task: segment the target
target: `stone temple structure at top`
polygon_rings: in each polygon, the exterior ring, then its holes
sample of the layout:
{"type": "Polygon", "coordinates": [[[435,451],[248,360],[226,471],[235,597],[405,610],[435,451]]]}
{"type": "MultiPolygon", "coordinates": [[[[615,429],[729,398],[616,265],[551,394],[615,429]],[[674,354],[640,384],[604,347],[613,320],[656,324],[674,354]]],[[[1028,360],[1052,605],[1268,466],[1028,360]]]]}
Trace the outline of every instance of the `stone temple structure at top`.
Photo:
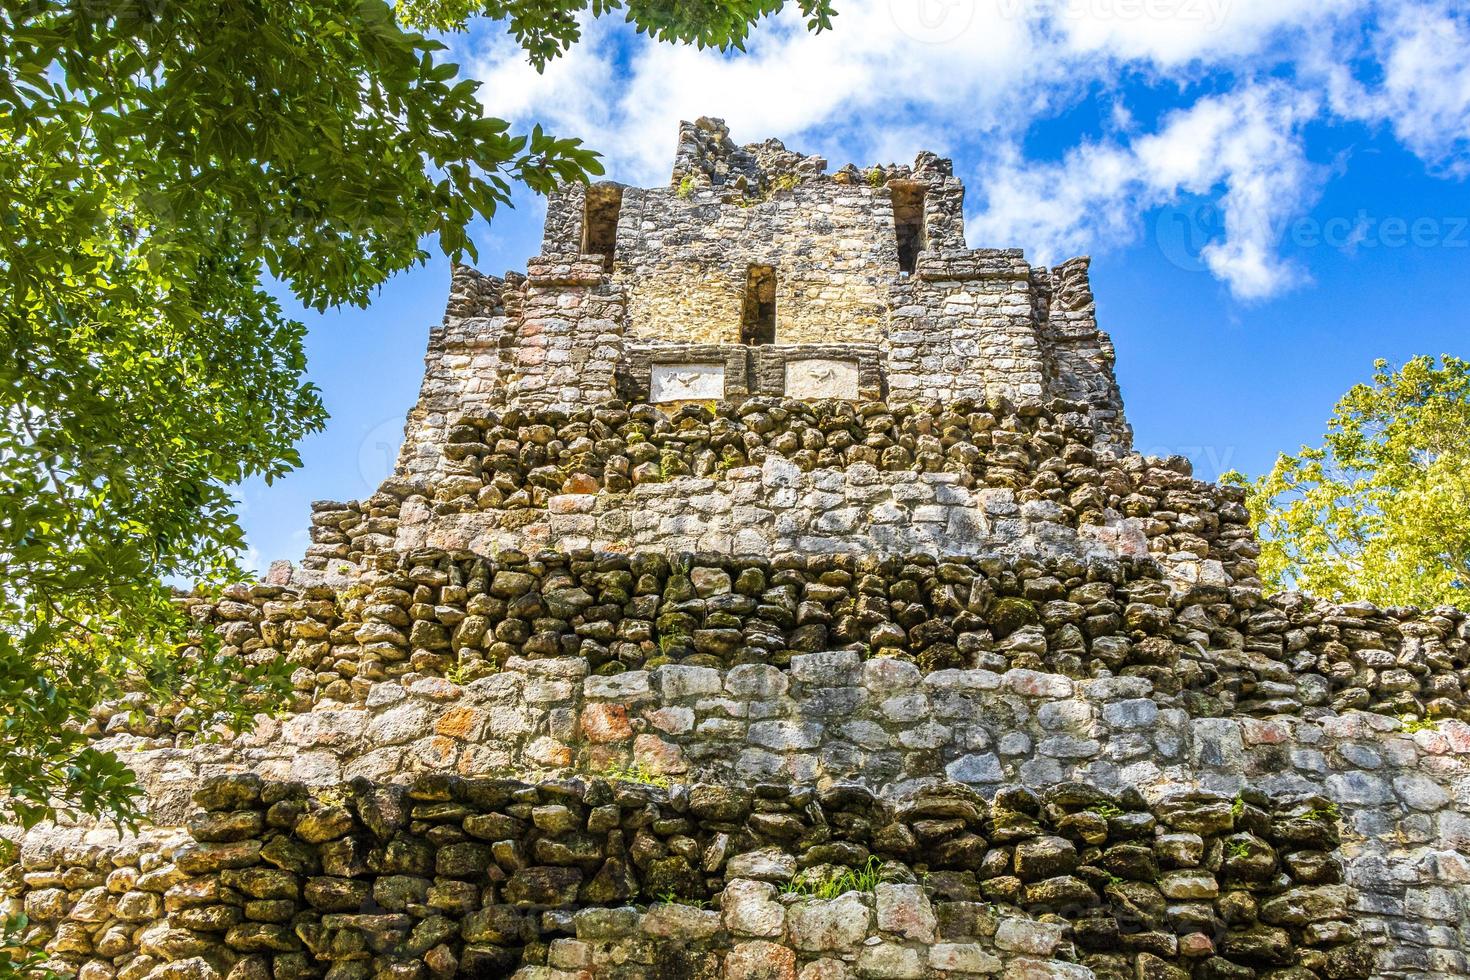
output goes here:
{"type": "Polygon", "coordinates": [[[517,358],[504,367],[507,398],[533,405],[571,407],[617,394],[634,400],[739,399],[750,395],[947,402],[1003,397],[1016,401],[1070,400],[1085,403],[1109,441],[1127,443],[1109,340],[1096,329],[1085,258],[1051,269],[1029,267],[1019,250],[966,248],[963,214],[964,190],[949,161],[924,152],[912,167],[846,168],[828,175],[826,161],[786,150],[777,140],[738,149],[717,121],[682,126],[670,185],[645,190],[608,183],[570,188],[552,199],[542,253],[584,266],[588,255],[601,261],[598,273],[536,267],[522,308],[504,325],[517,358]],[[583,324],[569,318],[564,333],[553,332],[539,286],[592,286],[598,298],[583,324]],[[576,352],[568,359],[550,358],[556,350],[576,352]],[[589,343],[595,330],[606,349],[589,343]]]}
{"type": "MultiPolygon", "coordinates": [[[[737,148],[717,119],[683,124],[669,185],[645,189],[609,182],[564,188],[549,201],[542,252],[522,275],[493,278],[459,266],[444,323],[432,336],[422,398],[411,414],[398,472],[409,479],[478,494],[480,453],[465,467],[443,447],[469,435],[457,420],[484,410],[573,413],[613,401],[662,408],[692,403],[748,403],[741,416],[757,413],[760,399],[843,400],[861,415],[886,402],[949,407],[1002,403],[1051,408],[1061,415],[1086,417],[1097,451],[1127,450],[1132,439],[1113,372],[1113,344],[1097,326],[1086,257],[1050,269],[1029,266],[1019,249],[967,249],[962,211],[964,190],[949,161],[926,152],[913,165],[827,171],[826,161],[787,150],[778,140],[737,148]]],[[[499,526],[493,517],[430,522],[398,543],[497,546],[551,543],[621,548],[654,545],[766,555],[773,550],[984,551],[979,522],[958,517],[943,542],[904,522],[857,536],[822,533],[845,518],[805,522],[800,512],[721,522],[700,537],[671,535],[641,506],[632,512],[608,500],[596,514],[549,515],[545,524],[499,526]]],[[[912,453],[869,444],[841,457],[892,471],[912,470],[912,453]]],[[[752,461],[745,452],[692,464],[696,476],[752,461]]],[[[640,480],[632,471],[612,473],[611,490],[640,480]]],[[[327,547],[313,556],[325,560],[341,550],[327,547]]]]}
{"type": "Polygon", "coordinates": [[[1033,268],[1019,251],[965,246],[961,186],[944,159],[835,171],[774,141],[737,148],[717,120],[683,124],[668,186],[570,186],[551,196],[542,253],[502,279],[457,267],[395,472],[364,500],[314,502],[308,555],[217,596],[181,599],[224,656],[289,673],[291,693],[243,732],[203,737],[190,704],[103,704],[84,733],[137,772],[151,826],[134,835],[88,824],[4,829],[19,853],[0,873],[0,916],[24,912],[23,941],[79,980],[683,980],[1321,980],[1470,977],[1470,622],[1464,614],[1263,592],[1244,490],[1195,480],[1187,460],[1135,454],[1083,260],[1033,268]]]}

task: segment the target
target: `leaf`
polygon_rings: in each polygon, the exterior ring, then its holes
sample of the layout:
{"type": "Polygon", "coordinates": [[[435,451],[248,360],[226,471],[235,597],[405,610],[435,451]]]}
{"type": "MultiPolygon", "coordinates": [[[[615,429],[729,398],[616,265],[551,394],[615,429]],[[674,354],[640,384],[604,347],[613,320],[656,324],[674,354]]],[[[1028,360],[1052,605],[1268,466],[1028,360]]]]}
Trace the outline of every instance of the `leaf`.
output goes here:
{"type": "MultiPolygon", "coordinates": [[[[579,142],[484,116],[476,82],[443,56],[445,45],[408,27],[457,27],[478,13],[502,20],[538,68],[579,40],[588,0],[403,0],[396,11],[380,0],[222,4],[177,0],[166,11],[121,4],[105,16],[85,17],[71,4],[11,4],[0,15],[0,117],[0,280],[7,295],[0,309],[0,410],[11,423],[0,429],[0,696],[0,784],[9,788],[0,816],[28,825],[68,812],[107,814],[126,824],[140,817],[138,788],[126,767],[83,734],[97,711],[131,692],[160,703],[185,696],[199,717],[249,725],[247,693],[284,697],[290,678],[246,667],[180,612],[168,583],[197,582],[205,594],[245,577],[231,487],[249,477],[273,480],[301,463],[295,444],[327,422],[319,391],[306,379],[305,332],[262,287],[262,273],[281,281],[308,309],[367,305],[390,276],[425,260],[428,235],[450,256],[476,255],[468,228],[510,201],[512,180],[542,192],[604,172],[596,154],[579,142]]],[[[702,44],[740,44],[757,19],[781,8],[774,2],[688,5],[639,0],[626,6],[628,18],[657,37],[702,44]]],[[[594,17],[625,9],[614,0],[592,0],[594,17]]],[[[820,21],[825,2],[803,0],[803,13],[820,21]]]]}
{"type": "Polygon", "coordinates": [[[1320,447],[1304,447],[1295,455],[1281,454],[1271,472],[1252,482],[1232,473],[1229,480],[1248,487],[1247,503],[1261,538],[1260,572],[1273,588],[1300,588],[1332,598],[1363,598],[1385,605],[1464,604],[1470,597],[1470,464],[1470,362],[1444,354],[1437,360],[1424,355],[1412,359],[1395,372],[1383,361],[1375,362],[1373,383],[1356,385],[1338,402],[1320,447]]]}

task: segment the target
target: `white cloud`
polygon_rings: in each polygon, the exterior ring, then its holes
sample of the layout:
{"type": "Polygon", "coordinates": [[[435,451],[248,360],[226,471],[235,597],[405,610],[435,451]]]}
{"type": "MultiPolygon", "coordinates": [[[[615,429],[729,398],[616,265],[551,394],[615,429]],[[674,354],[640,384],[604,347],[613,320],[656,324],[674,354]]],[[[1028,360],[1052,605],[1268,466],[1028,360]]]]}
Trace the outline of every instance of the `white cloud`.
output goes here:
{"type": "Polygon", "coordinates": [[[1219,241],[1191,243],[1193,257],[1244,298],[1259,298],[1284,289],[1302,274],[1274,256],[1279,229],[1315,191],[1318,170],[1306,161],[1299,129],[1315,112],[1315,103],[1283,85],[1272,83],[1204,99],[1165,118],[1155,132],[1124,141],[1083,144],[1055,163],[1041,164],[1024,159],[1014,147],[985,168],[986,205],[967,226],[973,242],[1012,242],[1024,245],[1035,261],[1054,262],[1102,243],[1129,240],[1137,236],[1139,211],[1219,191],[1224,237],[1219,241]]]}
{"type": "Polygon", "coordinates": [[[1470,58],[1470,24],[1465,7],[1446,4],[1420,3],[1389,7],[1369,35],[1367,55],[1376,69],[1365,82],[1354,74],[1350,62],[1330,51],[1316,63],[1326,77],[1326,87],[1331,94],[1333,111],[1342,117],[1374,124],[1387,124],[1406,147],[1433,166],[1455,177],[1470,176],[1470,58]]]}
{"type": "Polygon", "coordinates": [[[519,121],[554,121],[558,129],[571,133],[592,134],[603,130],[602,122],[612,110],[609,81],[616,76],[610,51],[618,28],[606,20],[592,22],[584,26],[583,41],[566,56],[552,62],[539,74],[527,63],[523,49],[509,36],[489,36],[475,53],[471,64],[473,76],[482,82],[479,94],[488,114],[519,121]]]}
{"type": "Polygon", "coordinates": [[[1051,18],[1060,30],[1067,53],[1104,55],[1120,63],[1171,69],[1201,61],[1214,63],[1258,55],[1303,29],[1317,29],[1322,23],[1362,8],[1366,0],[1055,0],[1038,6],[1051,7],[1051,18]]]}
{"type": "Polygon", "coordinates": [[[642,184],[667,180],[677,121],[704,115],[723,116],[737,142],[778,136],[796,148],[825,154],[834,165],[909,159],[920,148],[956,151],[972,189],[970,229],[977,244],[1022,244],[1047,260],[1137,239],[1143,213],[1187,198],[1213,200],[1224,218],[1218,236],[1194,249],[1197,261],[1243,299],[1271,296],[1305,277],[1279,257],[1277,230],[1316,201],[1324,172],[1309,159],[1302,131],[1311,122],[1359,121],[1384,127],[1429,164],[1452,175],[1470,174],[1470,27],[1452,0],[840,0],[833,32],[811,37],[792,10],[759,26],[743,57],[649,42],[611,21],[588,24],[582,44],[537,76],[510,39],[474,35],[472,73],[485,81],[484,102],[496,114],[582,137],[607,155],[610,176],[642,184]],[[1114,102],[1100,117],[1103,130],[1054,159],[1031,159],[1020,150],[1035,124],[1099,96],[1114,102]],[[1151,122],[1146,107],[1122,103],[1122,78],[1140,79],[1177,108],[1151,122]]]}

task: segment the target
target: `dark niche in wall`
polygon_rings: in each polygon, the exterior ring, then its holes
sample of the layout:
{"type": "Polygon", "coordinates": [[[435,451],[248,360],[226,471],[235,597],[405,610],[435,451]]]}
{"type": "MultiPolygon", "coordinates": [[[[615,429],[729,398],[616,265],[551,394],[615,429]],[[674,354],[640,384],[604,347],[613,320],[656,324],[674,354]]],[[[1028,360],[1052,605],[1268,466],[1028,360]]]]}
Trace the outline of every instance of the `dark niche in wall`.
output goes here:
{"type": "Polygon", "coordinates": [[[775,344],[776,315],[775,297],[776,278],[774,267],[763,265],[751,265],[747,271],[741,326],[741,343],[749,345],[775,344]]]}
{"type": "Polygon", "coordinates": [[[582,253],[602,255],[604,269],[611,271],[615,250],[618,224],[622,202],[623,186],[612,183],[600,183],[587,187],[584,211],[582,253]]]}
{"type": "Polygon", "coordinates": [[[895,181],[889,184],[895,222],[900,271],[911,274],[915,269],[917,255],[926,245],[924,221],[924,205],[925,187],[921,184],[895,181]]]}

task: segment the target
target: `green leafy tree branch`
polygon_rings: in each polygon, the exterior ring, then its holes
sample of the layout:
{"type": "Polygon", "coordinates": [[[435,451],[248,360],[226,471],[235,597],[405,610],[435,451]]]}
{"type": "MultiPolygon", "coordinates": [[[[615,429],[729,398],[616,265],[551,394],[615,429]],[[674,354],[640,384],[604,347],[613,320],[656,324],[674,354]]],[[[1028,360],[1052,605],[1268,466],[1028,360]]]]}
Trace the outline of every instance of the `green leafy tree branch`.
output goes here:
{"type": "Polygon", "coordinates": [[[1470,600],[1470,362],[1448,355],[1415,357],[1395,371],[1386,361],[1376,361],[1372,382],[1356,385],[1337,403],[1321,445],[1281,455],[1270,472],[1251,482],[1237,472],[1224,477],[1249,488],[1247,504],[1261,539],[1260,572],[1268,586],[1278,589],[1296,588],[1329,598],[1370,600],[1383,605],[1467,604],[1470,600]]]}
{"type": "MultiPolygon", "coordinates": [[[[578,18],[618,10],[617,4],[527,0],[472,7],[407,3],[399,16],[382,0],[212,2],[208,0],[37,0],[0,6],[0,650],[0,818],[28,824],[74,810],[132,821],[141,816],[134,777],[114,754],[95,748],[85,729],[99,703],[135,692],[151,703],[183,703],[200,732],[237,728],[279,702],[288,685],[279,664],[224,655],[211,633],[189,622],[166,583],[184,581],[214,589],[241,578],[242,537],[230,489],[246,478],[276,479],[300,463],[295,444],[327,420],[319,393],[306,378],[305,332],[260,285],[268,273],[310,308],[365,304],[388,277],[428,258],[426,243],[455,258],[475,255],[468,226],[493,216],[518,183],[538,192],[602,172],[596,154],[578,142],[483,115],[475,83],[442,59],[443,44],[416,31],[482,15],[502,19],[538,67],[576,42],[578,18]]],[[[739,47],[753,24],[781,3],[658,3],[630,3],[626,16],[658,39],[739,47]]],[[[815,29],[829,23],[825,3],[802,0],[815,29]]]]}

